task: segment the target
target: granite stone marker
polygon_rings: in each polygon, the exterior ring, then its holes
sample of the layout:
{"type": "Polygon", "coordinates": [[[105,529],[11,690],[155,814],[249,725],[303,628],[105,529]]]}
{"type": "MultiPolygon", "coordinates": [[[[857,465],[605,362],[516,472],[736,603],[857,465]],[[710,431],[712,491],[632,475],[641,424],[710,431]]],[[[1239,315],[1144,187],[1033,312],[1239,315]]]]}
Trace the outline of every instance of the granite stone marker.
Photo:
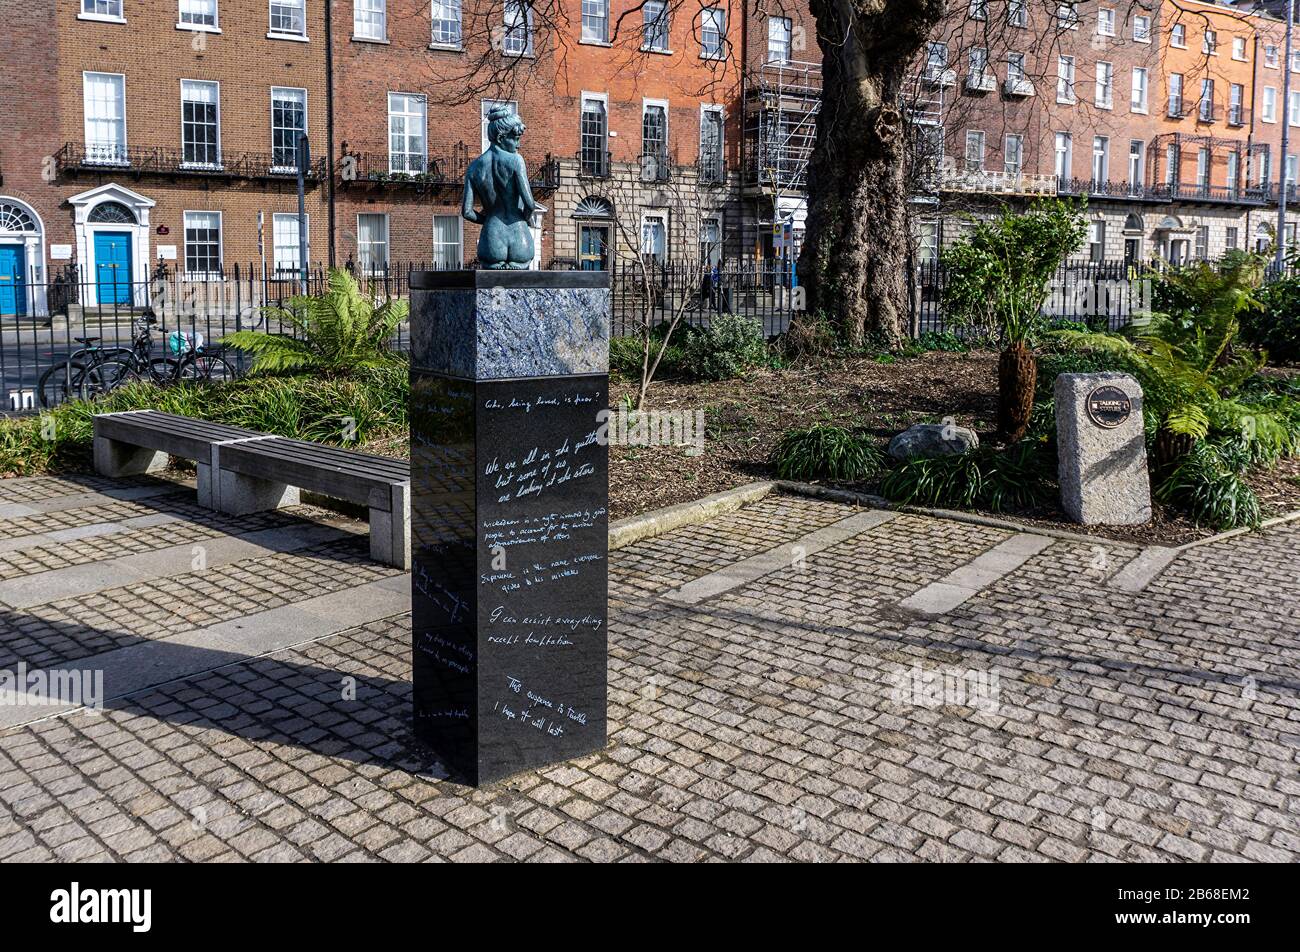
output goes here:
{"type": "Polygon", "coordinates": [[[604,748],[606,739],[607,650],[608,448],[600,433],[598,413],[608,407],[609,280],[605,272],[551,272],[502,269],[416,273],[412,278],[412,340],[411,473],[414,725],[458,779],[477,785],[604,748]]]}
{"type": "Polygon", "coordinates": [[[1136,379],[1123,373],[1096,373],[1092,374],[1061,374],[1055,381],[1055,403],[1058,443],[1058,469],[1062,508],[1074,521],[1084,524],[1129,525],[1147,523],[1152,515],[1142,408],[1143,393],[1136,379]]]}

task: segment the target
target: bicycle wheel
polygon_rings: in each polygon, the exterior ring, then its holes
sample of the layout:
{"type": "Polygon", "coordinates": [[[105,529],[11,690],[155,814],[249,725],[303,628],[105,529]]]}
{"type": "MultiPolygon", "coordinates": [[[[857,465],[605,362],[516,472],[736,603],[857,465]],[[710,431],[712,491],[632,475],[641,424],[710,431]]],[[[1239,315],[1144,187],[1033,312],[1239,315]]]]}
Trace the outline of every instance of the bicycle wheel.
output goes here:
{"type": "Polygon", "coordinates": [[[235,368],[221,356],[212,354],[191,353],[181,361],[178,379],[203,383],[223,383],[234,379],[236,375],[235,368]]]}
{"type": "Polygon", "coordinates": [[[68,360],[51,366],[41,376],[38,383],[39,398],[42,408],[52,408],[66,401],[74,374],[78,379],[84,371],[84,366],[79,362],[68,360]]]}
{"type": "Polygon", "coordinates": [[[171,358],[155,357],[149,360],[143,377],[158,385],[170,384],[179,378],[179,361],[171,358]]]}
{"type": "Polygon", "coordinates": [[[78,398],[85,400],[94,400],[110,393],[122,385],[141,380],[140,372],[131,362],[119,360],[110,360],[83,368],[81,376],[74,381],[78,398]]]}

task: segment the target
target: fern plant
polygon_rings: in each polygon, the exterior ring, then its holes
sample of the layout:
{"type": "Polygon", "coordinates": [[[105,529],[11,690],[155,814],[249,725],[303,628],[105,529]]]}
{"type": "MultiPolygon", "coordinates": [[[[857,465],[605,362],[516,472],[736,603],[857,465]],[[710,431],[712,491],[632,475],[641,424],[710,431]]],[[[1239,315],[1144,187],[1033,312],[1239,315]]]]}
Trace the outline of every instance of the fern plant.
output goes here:
{"type": "Polygon", "coordinates": [[[1236,430],[1238,422],[1234,417],[1265,415],[1269,412],[1231,402],[1236,393],[1264,364],[1264,355],[1235,345],[1241,312],[1254,305],[1253,293],[1263,276],[1259,259],[1245,258],[1221,270],[1203,264],[1166,275],[1161,295],[1172,306],[1170,311],[1139,315],[1123,333],[1104,333],[1063,330],[1051,332],[1052,337],[1068,347],[1103,352],[1121,359],[1143,386],[1147,410],[1156,416],[1156,463],[1163,470],[1177,463],[1198,441],[1206,439],[1216,425],[1236,430]]]}
{"type": "Polygon", "coordinates": [[[409,312],[407,301],[390,300],[378,306],[362,292],[354,277],[344,269],[330,269],[327,290],[324,294],[292,297],[285,307],[264,307],[266,316],[294,329],[297,335],[277,334],[260,331],[239,331],[226,336],[220,343],[250,354],[254,359],[253,372],[314,371],[334,375],[348,375],[363,368],[380,366],[397,359],[390,349],[390,340],[409,312]]]}

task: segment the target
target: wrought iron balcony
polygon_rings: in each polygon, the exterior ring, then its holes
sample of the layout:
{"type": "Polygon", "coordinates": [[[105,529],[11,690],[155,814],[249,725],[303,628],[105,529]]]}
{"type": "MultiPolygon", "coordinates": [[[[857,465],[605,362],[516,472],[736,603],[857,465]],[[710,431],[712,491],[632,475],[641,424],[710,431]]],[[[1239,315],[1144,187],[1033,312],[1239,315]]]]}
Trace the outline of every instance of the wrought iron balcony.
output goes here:
{"type": "MultiPolygon", "coordinates": [[[[135,175],[214,178],[246,180],[293,180],[297,171],[293,156],[269,153],[225,152],[204,157],[208,161],[197,161],[193,151],[160,147],[125,146],[68,142],[54,155],[56,171],[61,174],[115,171],[128,172],[135,175]]],[[[323,158],[313,161],[305,177],[312,182],[322,180],[326,173],[326,163],[323,158]]]]}
{"type": "Polygon", "coordinates": [[[640,180],[644,182],[665,182],[669,180],[671,175],[671,161],[666,150],[661,151],[643,153],[640,159],[640,180]]]}
{"type": "Polygon", "coordinates": [[[704,185],[721,185],[726,182],[727,172],[724,158],[720,152],[701,154],[696,163],[698,181],[704,185]]]}
{"type": "Polygon", "coordinates": [[[579,178],[588,179],[608,179],[612,172],[612,155],[608,150],[584,148],[579,150],[576,156],[579,178]]]}
{"type": "Polygon", "coordinates": [[[1108,199],[1126,201],[1169,201],[1168,197],[1141,183],[1104,181],[1099,180],[1057,177],[1057,194],[1064,196],[1086,196],[1096,199],[1108,199]]]}
{"type": "Polygon", "coordinates": [[[1267,203],[1271,196],[1271,190],[1267,186],[1255,187],[1185,183],[1166,183],[1154,187],[1155,191],[1173,201],[1190,201],[1217,204],[1242,205],[1262,205],[1267,203]]]}
{"type": "Polygon", "coordinates": [[[339,180],[345,186],[352,184],[407,188],[426,191],[461,187],[468,162],[468,147],[462,142],[456,143],[446,155],[436,156],[349,152],[346,141],[343,145],[344,150],[337,167],[339,180]]]}
{"type": "Polygon", "coordinates": [[[539,166],[530,172],[529,177],[531,190],[542,192],[553,191],[560,186],[561,173],[559,160],[547,153],[539,166]]]}

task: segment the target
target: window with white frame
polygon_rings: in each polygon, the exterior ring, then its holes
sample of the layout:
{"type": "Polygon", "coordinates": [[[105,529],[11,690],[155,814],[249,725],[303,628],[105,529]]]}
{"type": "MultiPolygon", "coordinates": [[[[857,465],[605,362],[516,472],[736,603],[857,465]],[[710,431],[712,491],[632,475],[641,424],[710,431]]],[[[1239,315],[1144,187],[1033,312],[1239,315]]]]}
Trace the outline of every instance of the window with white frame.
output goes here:
{"type": "Polygon", "coordinates": [[[216,276],[222,272],[221,247],[221,231],[222,217],[219,211],[187,211],[183,213],[184,247],[184,267],[189,276],[216,276]]]}
{"type": "Polygon", "coordinates": [[[123,0],[81,0],[81,16],[86,18],[116,20],[124,20],[123,5],[123,0]]]}
{"type": "Polygon", "coordinates": [[[722,106],[704,106],[701,110],[700,153],[700,175],[708,182],[719,183],[725,180],[724,141],[725,117],[722,106]]]}
{"type": "Polygon", "coordinates": [[[940,226],[937,220],[930,219],[918,222],[917,251],[918,260],[926,264],[937,262],[939,257],[940,239],[940,226]]]}
{"type": "Polygon", "coordinates": [[[1130,103],[1131,111],[1138,113],[1146,113],[1148,109],[1148,72],[1146,68],[1136,67],[1132,70],[1131,89],[1131,99],[1130,103]]]}
{"type": "Polygon", "coordinates": [[[719,7],[708,7],[701,11],[700,33],[701,45],[701,56],[708,58],[722,58],[725,53],[726,23],[724,10],[719,7]]]}
{"type": "Polygon", "coordinates": [[[1202,122],[1210,122],[1215,120],[1214,107],[1214,79],[1202,79],[1198,110],[1199,117],[1202,122]]]}
{"type": "Polygon", "coordinates": [[[1013,87],[1025,80],[1025,55],[1022,53],[1009,53],[1007,56],[1007,80],[1013,87]]]}
{"type": "Polygon", "coordinates": [[[609,0],[581,0],[581,37],[583,41],[601,43],[608,42],[609,0]]]}
{"type": "Polygon", "coordinates": [[[270,27],[269,32],[274,35],[302,37],[306,35],[305,0],[270,0],[270,27]]]}
{"type": "Polygon", "coordinates": [[[1228,121],[1232,126],[1240,126],[1244,124],[1244,85],[1233,83],[1230,87],[1228,121]]]}
{"type": "Polygon", "coordinates": [[[1176,144],[1170,144],[1166,146],[1166,153],[1165,157],[1166,165],[1166,172],[1165,179],[1167,185],[1174,185],[1179,181],[1180,175],[1180,166],[1181,154],[1176,144]]]}
{"type": "Polygon", "coordinates": [[[220,147],[219,86],[217,82],[184,80],[181,84],[182,128],[182,161],[187,166],[214,168],[221,166],[220,147]]]}
{"type": "Polygon", "coordinates": [[[83,76],[83,102],[85,142],[87,161],[98,164],[125,164],[127,160],[126,145],[125,79],[122,74],[86,72],[83,76]]]}
{"type": "Polygon", "coordinates": [[[271,87],[272,136],[272,165],[279,170],[297,170],[299,137],[307,132],[306,89],[271,87]]]}
{"type": "Polygon", "coordinates": [[[969,50],[968,58],[969,68],[969,78],[977,82],[984,82],[988,69],[988,48],[976,47],[969,50]]]}
{"type": "Polygon", "coordinates": [[[1004,138],[1004,171],[1011,176],[1017,176],[1021,173],[1023,166],[1023,136],[1019,134],[1007,134],[1004,138]]]}
{"type": "Polygon", "coordinates": [[[358,266],[364,274],[377,274],[385,272],[389,263],[389,219],[387,214],[379,213],[362,213],[357,216],[357,236],[358,266]]]}
{"type": "Polygon", "coordinates": [[[1078,29],[1079,23],[1079,15],[1076,2],[1066,2],[1057,4],[1056,20],[1058,29],[1078,29]]]}
{"type": "Polygon", "coordinates": [[[496,107],[501,106],[508,108],[511,113],[518,114],[517,102],[513,101],[491,100],[481,100],[481,151],[486,152],[491,144],[488,133],[490,112],[496,107]]]}
{"type": "Polygon", "coordinates": [[[704,215],[700,220],[699,240],[701,260],[710,267],[720,264],[722,255],[722,223],[720,215],[704,215]]]}
{"type": "Polygon", "coordinates": [[[390,172],[421,173],[426,170],[426,145],[427,107],[425,95],[391,92],[388,95],[388,120],[390,172]]]}
{"type": "Polygon", "coordinates": [[[1095,83],[1095,104],[1098,108],[1111,109],[1113,105],[1113,63],[1101,61],[1096,64],[1095,83]]]}
{"type": "Polygon", "coordinates": [[[1263,122],[1272,123],[1276,122],[1277,114],[1277,98],[1278,90],[1274,87],[1265,86],[1262,91],[1261,114],[1261,119],[1263,122]]]}
{"type": "Polygon", "coordinates": [[[985,158],[985,132],[978,130],[967,130],[965,141],[965,167],[967,171],[974,172],[983,171],[985,158]]]}
{"type": "Polygon", "coordinates": [[[218,0],[179,0],[179,14],[178,25],[194,29],[204,29],[215,30],[218,26],[218,0]]]}
{"type": "Polygon", "coordinates": [[[1068,132],[1056,132],[1055,136],[1054,151],[1054,166],[1055,174],[1060,181],[1069,180],[1072,176],[1072,134],[1068,132]]]}
{"type": "Polygon", "coordinates": [[[1171,73],[1168,78],[1168,105],[1167,112],[1170,117],[1179,118],[1183,113],[1183,75],[1178,73],[1171,73]]]}
{"type": "Polygon", "coordinates": [[[1140,15],[1133,18],[1133,37],[1136,42],[1145,43],[1151,43],[1151,16],[1140,15]]]}
{"type": "MultiPolygon", "coordinates": [[[[275,271],[282,273],[297,274],[300,270],[299,223],[297,215],[276,213],[273,217],[272,227],[273,243],[273,264],[275,271]]],[[[310,233],[309,216],[305,221],[308,240],[310,233]]]]}
{"type": "Polygon", "coordinates": [[[1239,228],[1235,226],[1227,226],[1225,233],[1225,249],[1230,251],[1237,250],[1239,246],[1239,228]]]}
{"type": "Polygon", "coordinates": [[[645,0],[642,10],[643,18],[643,49],[665,52],[669,50],[670,15],[667,4],[664,0],[645,0]]]}
{"type": "Polygon", "coordinates": [[[968,9],[968,15],[970,19],[987,20],[988,4],[988,0],[969,0],[968,9]]]}
{"type": "Polygon", "coordinates": [[[1208,186],[1210,182],[1211,166],[1211,154],[1209,148],[1203,147],[1198,150],[1197,157],[1196,183],[1198,187],[1204,188],[1208,186]]]}
{"type": "Polygon", "coordinates": [[[1271,179],[1271,152],[1265,151],[1259,155],[1259,160],[1256,166],[1257,178],[1257,183],[1262,186],[1268,184],[1271,179]]]}
{"type": "Polygon", "coordinates": [[[1170,45],[1179,48],[1186,48],[1186,24],[1177,23],[1172,26],[1170,32],[1170,45]]]}
{"type": "Polygon", "coordinates": [[[580,170],[582,174],[595,177],[604,178],[609,174],[608,125],[607,100],[603,95],[583,95],[580,118],[580,170]]]}
{"type": "Polygon", "coordinates": [[[1112,8],[1100,8],[1098,12],[1097,24],[1096,31],[1098,35],[1103,36],[1111,37],[1115,36],[1115,10],[1112,8]]]}
{"type": "Polygon", "coordinates": [[[948,46],[945,42],[934,41],[928,43],[927,49],[926,78],[936,82],[940,81],[947,67],[949,52],[948,46]]]}
{"type": "Polygon", "coordinates": [[[1007,15],[1007,21],[1009,25],[1017,27],[1026,27],[1028,23],[1028,0],[1008,0],[1007,15]]]}
{"type": "Polygon", "coordinates": [[[1286,184],[1289,186],[1295,185],[1297,178],[1297,155],[1293,153],[1286,156],[1285,173],[1286,184]]]}
{"type": "Polygon", "coordinates": [[[354,16],[353,39],[383,41],[387,39],[386,0],[354,0],[354,16]]]}
{"type": "Polygon", "coordinates": [[[1105,242],[1106,224],[1104,220],[1096,219],[1089,223],[1088,241],[1089,247],[1089,259],[1093,262],[1101,262],[1105,260],[1105,242]]]}
{"type": "Polygon", "coordinates": [[[1234,60],[1243,61],[1247,59],[1247,45],[1245,37],[1235,36],[1232,39],[1232,56],[1234,60]]]}
{"type": "Polygon", "coordinates": [[[667,164],[667,107],[661,103],[645,102],[643,106],[642,141],[642,160],[651,160],[657,164],[656,168],[661,168],[667,164]]]}
{"type": "Polygon", "coordinates": [[[1203,35],[1203,53],[1210,55],[1217,55],[1217,31],[1206,29],[1203,35]]]}
{"type": "Polygon", "coordinates": [[[1202,225],[1197,227],[1195,234],[1194,254],[1196,259],[1203,261],[1208,259],[1209,255],[1209,226],[1202,225]]]}
{"type": "Polygon", "coordinates": [[[1288,107],[1287,124],[1292,127],[1300,126],[1300,91],[1289,91],[1287,103],[1288,107]]]}
{"type": "Polygon", "coordinates": [[[1076,100],[1075,83],[1076,65],[1074,56],[1062,55],[1058,57],[1057,102],[1062,103],[1073,104],[1076,100]]]}
{"type": "Polygon", "coordinates": [[[769,16],[767,21],[768,27],[768,44],[767,63],[779,63],[790,62],[792,55],[792,19],[785,17],[775,17],[769,16]]]}
{"type": "Polygon", "coordinates": [[[1273,44],[1266,44],[1264,48],[1264,65],[1269,68],[1277,68],[1279,63],[1278,47],[1273,44]]]}
{"type": "Polygon", "coordinates": [[[1291,57],[1291,69],[1292,73],[1300,72],[1300,50],[1293,50],[1291,57]]]}
{"type": "Polygon", "coordinates": [[[431,44],[440,47],[460,48],[462,40],[462,9],[461,0],[431,0],[431,44]]]}
{"type": "Polygon", "coordinates": [[[463,266],[462,237],[462,224],[460,215],[434,215],[432,231],[433,244],[432,249],[432,262],[435,270],[449,270],[458,269],[463,266]]]}
{"type": "Polygon", "coordinates": [[[1093,143],[1092,180],[1096,184],[1108,182],[1109,168],[1109,138],[1105,136],[1094,136],[1093,143]]]}
{"type": "Polygon", "coordinates": [[[1229,152],[1227,155],[1226,184],[1230,197],[1236,197],[1238,191],[1240,167],[1240,160],[1238,152],[1229,152]]]}
{"type": "Polygon", "coordinates": [[[534,51],[533,20],[533,12],[530,0],[504,0],[504,27],[503,50],[508,55],[532,55],[534,51]]]}
{"type": "Polygon", "coordinates": [[[1130,140],[1129,165],[1128,169],[1130,193],[1137,194],[1144,183],[1144,160],[1145,148],[1143,140],[1130,140]]]}
{"type": "Polygon", "coordinates": [[[656,211],[643,213],[641,235],[641,254],[659,263],[666,261],[668,248],[667,237],[667,212],[656,211]]]}

